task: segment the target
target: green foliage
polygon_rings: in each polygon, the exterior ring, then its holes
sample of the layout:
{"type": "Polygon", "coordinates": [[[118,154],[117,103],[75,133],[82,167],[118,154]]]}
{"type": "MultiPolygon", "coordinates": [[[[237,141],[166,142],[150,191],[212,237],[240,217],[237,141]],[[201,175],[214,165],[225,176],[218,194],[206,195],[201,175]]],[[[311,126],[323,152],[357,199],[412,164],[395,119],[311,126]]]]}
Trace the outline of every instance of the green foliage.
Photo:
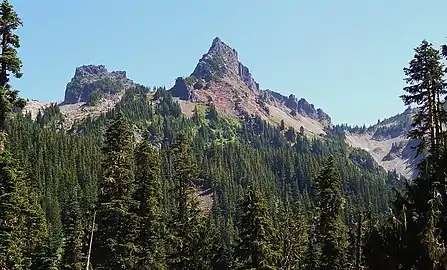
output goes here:
{"type": "Polygon", "coordinates": [[[84,269],[84,265],[85,259],[83,252],[83,242],[85,234],[82,222],[82,216],[80,204],[80,199],[78,195],[79,190],[74,183],[73,185],[76,188],[73,190],[68,189],[67,192],[71,194],[68,196],[67,207],[67,212],[65,212],[61,218],[64,225],[64,235],[65,241],[64,250],[61,263],[63,269],[67,269],[80,270],[84,269]]]}
{"type": "Polygon", "coordinates": [[[343,220],[344,199],[341,190],[341,182],[336,167],[334,158],[330,157],[321,172],[317,179],[318,200],[319,218],[317,228],[318,233],[319,231],[318,241],[321,251],[320,264],[319,269],[345,269],[345,252],[347,247],[346,230],[343,220]]]}
{"type": "Polygon", "coordinates": [[[101,100],[103,96],[102,92],[101,92],[97,90],[90,94],[89,99],[86,103],[87,106],[94,106],[98,105],[101,100]]]}
{"type": "Polygon", "coordinates": [[[305,265],[305,256],[308,251],[309,241],[309,221],[304,208],[300,202],[296,202],[293,207],[287,207],[282,216],[282,219],[280,223],[279,238],[280,247],[279,266],[280,269],[296,269],[296,267],[305,265]]]}
{"type": "Polygon", "coordinates": [[[3,151],[4,146],[5,134],[4,135],[7,114],[11,112],[14,107],[17,107],[23,109],[26,103],[24,99],[18,97],[18,91],[11,89],[9,82],[9,76],[11,75],[16,78],[21,78],[22,74],[21,71],[22,63],[20,59],[17,55],[17,50],[20,46],[19,36],[14,33],[22,24],[22,22],[18,15],[14,10],[12,5],[7,0],[3,0],[0,6],[0,16],[2,19],[0,22],[0,35],[2,40],[0,58],[0,151],[3,151]],[[5,37],[9,37],[6,40],[5,37]]]}
{"type": "Polygon", "coordinates": [[[274,231],[271,219],[270,219],[265,199],[256,191],[250,186],[241,206],[241,218],[239,222],[238,227],[240,234],[239,236],[240,240],[235,250],[237,263],[236,269],[276,269],[276,262],[278,255],[274,245],[274,231]]]}
{"type": "Polygon", "coordinates": [[[196,83],[197,82],[197,78],[196,78],[193,76],[189,76],[184,79],[184,80],[186,84],[191,86],[192,85],[196,83]]]}
{"type": "Polygon", "coordinates": [[[125,119],[119,114],[117,118],[107,130],[105,138],[103,168],[103,179],[100,183],[98,198],[97,230],[93,248],[93,257],[92,261],[96,269],[102,269],[131,268],[135,267],[137,248],[135,244],[137,235],[136,229],[138,222],[137,216],[134,212],[138,205],[137,201],[132,196],[135,189],[135,185],[133,175],[132,141],[133,135],[129,126],[125,119]]]}
{"type": "Polygon", "coordinates": [[[49,254],[38,252],[44,249],[48,239],[48,233],[44,214],[40,205],[37,195],[33,189],[29,187],[24,175],[18,166],[18,162],[12,158],[8,151],[3,151],[0,155],[0,262],[0,269],[31,269],[40,267],[51,266],[48,264],[43,264],[49,254]]]}
{"type": "Polygon", "coordinates": [[[142,141],[137,147],[135,153],[135,159],[136,167],[135,180],[137,184],[137,188],[135,194],[135,199],[140,203],[137,212],[140,218],[140,232],[138,238],[139,251],[138,252],[139,260],[137,264],[137,269],[165,269],[165,259],[164,238],[165,230],[163,220],[162,210],[161,175],[161,157],[158,151],[147,141],[142,141]]]}
{"type": "Polygon", "coordinates": [[[197,165],[192,162],[192,157],[189,152],[186,137],[181,135],[177,140],[170,150],[170,156],[173,165],[169,170],[174,184],[175,204],[172,220],[168,223],[171,225],[169,239],[170,247],[168,262],[170,269],[208,269],[210,262],[207,253],[208,245],[207,241],[206,218],[202,210],[199,206],[199,202],[196,197],[197,192],[194,183],[197,183],[199,175],[197,165]]]}

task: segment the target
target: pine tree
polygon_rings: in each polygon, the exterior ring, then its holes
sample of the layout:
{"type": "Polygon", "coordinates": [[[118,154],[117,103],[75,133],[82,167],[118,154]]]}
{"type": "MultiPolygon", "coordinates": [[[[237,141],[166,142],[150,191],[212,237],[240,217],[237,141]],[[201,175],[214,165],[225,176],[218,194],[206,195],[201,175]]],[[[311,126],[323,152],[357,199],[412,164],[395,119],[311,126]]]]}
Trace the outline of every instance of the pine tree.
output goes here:
{"type": "Polygon", "coordinates": [[[398,210],[403,209],[402,213],[404,217],[418,216],[417,219],[410,218],[405,220],[405,229],[400,237],[405,244],[405,252],[412,255],[405,259],[405,263],[421,269],[439,269],[445,256],[445,250],[443,238],[447,236],[447,225],[443,220],[447,213],[445,207],[441,207],[441,203],[447,195],[445,177],[444,152],[446,135],[443,129],[447,121],[443,100],[446,94],[444,74],[445,68],[441,61],[441,53],[425,40],[415,49],[415,54],[408,67],[404,69],[408,86],[403,89],[408,93],[401,96],[406,105],[417,104],[417,110],[413,118],[412,129],[409,134],[409,138],[419,140],[417,155],[421,161],[417,166],[418,176],[405,189],[406,195],[394,202],[398,210]]]}
{"type": "Polygon", "coordinates": [[[320,269],[335,269],[345,269],[344,260],[344,253],[347,246],[346,233],[346,229],[343,220],[344,199],[342,194],[340,177],[336,168],[334,157],[330,157],[316,180],[317,184],[319,213],[318,228],[317,230],[319,234],[318,241],[321,248],[321,262],[320,269]]]}
{"type": "Polygon", "coordinates": [[[276,269],[277,252],[274,248],[274,232],[272,222],[269,215],[265,199],[250,185],[241,206],[241,211],[242,215],[238,224],[239,234],[240,241],[235,249],[235,256],[237,260],[237,269],[276,269]]]}
{"type": "Polygon", "coordinates": [[[20,47],[19,36],[14,33],[23,23],[14,10],[12,5],[6,0],[3,1],[0,5],[0,36],[1,42],[0,65],[0,144],[0,151],[3,151],[6,137],[5,130],[5,123],[7,115],[14,107],[23,108],[26,103],[24,99],[18,97],[18,90],[12,90],[9,81],[9,76],[11,75],[19,79],[22,75],[21,71],[22,63],[20,59],[17,55],[16,49],[20,47]]]}
{"type": "Polygon", "coordinates": [[[140,231],[138,239],[139,249],[139,255],[138,269],[165,269],[165,252],[163,244],[164,225],[161,211],[162,207],[161,184],[160,180],[161,176],[161,158],[158,152],[149,142],[145,140],[138,145],[135,155],[136,171],[135,179],[137,184],[137,189],[134,196],[140,205],[137,212],[140,218],[140,231]]]}
{"type": "Polygon", "coordinates": [[[216,108],[214,104],[211,104],[208,110],[207,115],[207,119],[211,121],[216,121],[218,118],[218,114],[216,108]]]}
{"type": "Polygon", "coordinates": [[[300,202],[296,202],[293,208],[292,207],[288,207],[284,216],[285,222],[281,222],[281,244],[280,269],[298,269],[303,266],[308,247],[308,229],[307,218],[300,202]]]}
{"type": "Polygon", "coordinates": [[[209,269],[210,261],[208,254],[210,244],[208,240],[207,231],[207,219],[199,205],[199,201],[196,197],[198,193],[196,186],[199,176],[199,172],[196,164],[192,161],[192,157],[189,152],[188,143],[185,136],[181,134],[174,145],[171,148],[172,165],[171,172],[174,185],[174,192],[176,205],[171,222],[169,242],[171,247],[168,262],[170,269],[209,269]]]}
{"type": "Polygon", "coordinates": [[[0,269],[50,269],[52,263],[47,254],[46,245],[48,241],[48,233],[44,213],[40,205],[35,191],[29,187],[22,170],[17,166],[18,161],[12,158],[8,151],[0,152],[0,256],[0,269]]]}
{"type": "Polygon", "coordinates": [[[409,85],[403,88],[407,94],[400,96],[406,105],[416,104],[419,105],[418,109],[413,119],[412,125],[413,129],[409,133],[409,138],[420,140],[418,147],[418,154],[429,154],[439,159],[439,150],[442,149],[443,141],[442,135],[443,131],[442,123],[446,122],[445,113],[441,99],[446,93],[444,75],[444,66],[441,62],[440,52],[424,39],[419,47],[415,48],[415,54],[408,67],[403,68],[406,76],[405,81],[409,85]]]}
{"type": "Polygon", "coordinates": [[[103,164],[103,178],[100,184],[100,188],[98,196],[97,229],[95,236],[92,254],[92,263],[95,269],[134,269],[137,259],[135,258],[137,251],[136,243],[138,216],[134,213],[138,207],[138,204],[133,197],[135,186],[133,172],[133,135],[130,127],[128,123],[120,113],[108,129],[105,138],[105,144],[103,148],[104,157],[103,164]]]}
{"type": "Polygon", "coordinates": [[[78,186],[74,185],[74,191],[67,191],[71,194],[68,199],[68,204],[66,208],[67,209],[63,216],[64,231],[65,239],[65,243],[64,250],[62,258],[62,269],[71,270],[79,270],[84,269],[84,264],[83,247],[84,245],[83,240],[85,236],[82,222],[82,218],[81,209],[79,203],[80,199],[78,194],[79,192],[78,186]]]}

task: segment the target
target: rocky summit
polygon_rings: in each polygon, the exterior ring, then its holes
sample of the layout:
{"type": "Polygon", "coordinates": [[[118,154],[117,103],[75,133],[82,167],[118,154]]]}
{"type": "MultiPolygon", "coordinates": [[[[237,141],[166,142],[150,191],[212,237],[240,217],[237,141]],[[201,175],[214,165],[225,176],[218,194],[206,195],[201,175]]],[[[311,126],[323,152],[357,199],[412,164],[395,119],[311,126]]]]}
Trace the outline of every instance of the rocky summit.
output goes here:
{"type": "Polygon", "coordinates": [[[239,61],[238,52],[217,37],[213,41],[207,53],[202,56],[191,75],[185,78],[180,77],[176,79],[175,83],[171,90],[173,96],[179,98],[181,102],[194,102],[213,103],[218,111],[229,116],[238,116],[247,114],[258,116],[271,123],[278,124],[283,120],[288,125],[298,130],[302,127],[307,131],[314,134],[324,133],[325,127],[331,126],[331,119],[323,110],[317,109],[303,98],[298,99],[293,95],[285,96],[273,91],[260,89],[259,83],[254,79],[248,67],[239,61]]]}
{"type": "Polygon", "coordinates": [[[126,77],[126,71],[108,71],[104,65],[84,65],[76,68],[74,76],[68,84],[67,84],[65,93],[64,104],[74,104],[80,102],[88,102],[90,97],[93,92],[97,92],[103,94],[114,94],[122,91],[130,85],[134,84],[131,80],[126,77]]]}
{"type": "Polygon", "coordinates": [[[214,78],[222,78],[226,77],[240,80],[245,83],[248,88],[252,90],[259,90],[259,85],[252,76],[248,68],[239,61],[237,51],[226,44],[217,36],[213,41],[209,51],[203,55],[192,74],[190,75],[196,78],[203,79],[206,81],[210,81],[214,78]]]}

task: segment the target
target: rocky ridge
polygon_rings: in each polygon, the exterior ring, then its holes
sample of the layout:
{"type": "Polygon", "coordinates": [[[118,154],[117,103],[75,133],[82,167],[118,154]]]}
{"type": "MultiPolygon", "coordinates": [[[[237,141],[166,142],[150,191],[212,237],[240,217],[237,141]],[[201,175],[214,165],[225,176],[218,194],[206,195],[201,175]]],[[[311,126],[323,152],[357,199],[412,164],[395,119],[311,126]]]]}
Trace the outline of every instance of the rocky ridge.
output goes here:
{"type": "Polygon", "coordinates": [[[412,169],[419,159],[415,159],[415,152],[414,148],[417,144],[417,141],[408,139],[407,135],[411,127],[411,118],[416,109],[408,108],[404,112],[379,122],[364,131],[346,132],[346,139],[347,143],[354,147],[360,148],[368,151],[378,164],[388,171],[395,171],[408,179],[414,178],[416,171],[412,169]]]}
{"type": "Polygon", "coordinates": [[[298,99],[293,95],[287,97],[271,90],[262,90],[250,72],[249,68],[239,61],[238,52],[225,43],[217,36],[213,41],[207,53],[202,56],[191,75],[185,78],[179,77],[171,89],[173,96],[179,98],[183,109],[191,108],[189,102],[200,102],[208,104],[213,103],[218,111],[224,115],[236,117],[246,114],[258,116],[271,123],[278,124],[284,119],[285,124],[297,130],[303,127],[307,133],[318,135],[325,133],[325,128],[331,126],[331,119],[323,110],[315,108],[313,104],[308,103],[304,98],[298,99]]]}

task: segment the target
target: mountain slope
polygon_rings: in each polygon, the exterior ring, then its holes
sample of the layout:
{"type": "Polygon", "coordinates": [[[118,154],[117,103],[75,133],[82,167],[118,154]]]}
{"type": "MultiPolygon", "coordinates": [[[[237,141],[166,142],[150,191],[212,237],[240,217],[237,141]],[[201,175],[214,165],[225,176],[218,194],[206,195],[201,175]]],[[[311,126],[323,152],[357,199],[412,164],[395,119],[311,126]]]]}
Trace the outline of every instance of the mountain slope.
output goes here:
{"type": "Polygon", "coordinates": [[[259,84],[253,77],[248,68],[239,61],[237,51],[223,42],[220,38],[216,37],[207,53],[202,56],[192,74],[185,78],[177,78],[171,90],[173,96],[178,97],[184,111],[190,111],[190,102],[200,103],[209,105],[213,104],[220,113],[228,117],[242,117],[246,115],[254,115],[273,124],[279,124],[283,119],[285,124],[299,130],[302,126],[306,133],[316,135],[325,134],[324,129],[332,124],[330,117],[320,109],[315,109],[314,105],[310,104],[304,99],[299,100],[293,95],[286,97],[274,91],[260,89],[259,84]]]}
{"type": "MultiPolygon", "coordinates": [[[[333,128],[329,115],[303,98],[298,98],[293,95],[285,96],[269,89],[262,90],[250,72],[249,68],[239,61],[237,51],[226,44],[219,38],[215,38],[208,51],[201,57],[192,73],[186,78],[178,77],[170,91],[180,105],[182,112],[192,117],[195,106],[209,107],[212,103],[220,115],[228,118],[243,119],[248,116],[255,116],[274,126],[279,125],[283,122],[285,126],[311,136],[327,135],[327,131],[333,128]]],[[[66,130],[71,129],[74,123],[81,121],[89,116],[98,116],[114,108],[121,100],[128,89],[140,85],[127,78],[125,71],[108,71],[104,65],[84,65],[76,69],[73,77],[66,87],[64,102],[51,102],[29,101],[24,111],[30,113],[34,119],[43,108],[56,104],[59,108],[64,118],[63,125],[66,130]]],[[[405,136],[411,123],[410,116],[413,111],[409,109],[403,113],[385,120],[367,129],[359,130],[352,130],[346,134],[346,142],[353,147],[364,149],[368,151],[377,163],[388,171],[394,170],[410,179],[414,172],[407,167],[414,164],[411,147],[416,142],[410,142],[405,136]]]]}
{"type": "Polygon", "coordinates": [[[416,110],[409,108],[402,113],[384,120],[366,129],[351,130],[346,132],[346,140],[351,146],[363,149],[369,152],[378,164],[388,171],[397,170],[395,171],[409,179],[415,177],[415,172],[413,166],[417,161],[413,148],[417,145],[416,141],[407,139],[407,134],[411,127],[411,117],[416,110]]]}

